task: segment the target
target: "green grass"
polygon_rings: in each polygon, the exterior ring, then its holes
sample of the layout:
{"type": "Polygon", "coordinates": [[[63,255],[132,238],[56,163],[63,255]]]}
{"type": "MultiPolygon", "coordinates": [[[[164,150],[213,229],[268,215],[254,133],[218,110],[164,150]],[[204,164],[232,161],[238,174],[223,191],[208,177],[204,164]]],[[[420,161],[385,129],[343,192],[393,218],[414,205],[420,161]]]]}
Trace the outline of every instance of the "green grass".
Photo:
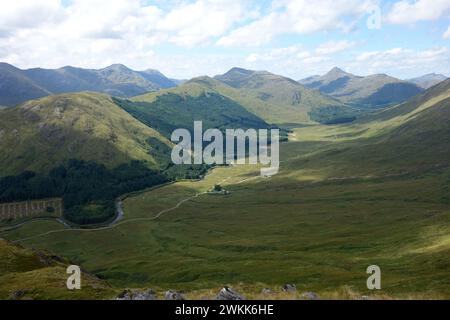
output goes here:
{"type": "Polygon", "coordinates": [[[108,284],[94,276],[82,271],[82,290],[69,291],[66,286],[67,276],[66,269],[71,263],[67,260],[52,256],[49,252],[28,249],[12,244],[0,239],[0,299],[39,299],[43,300],[48,299],[97,299],[109,297],[114,297],[116,293],[108,284]]]}
{"type": "MultiPolygon", "coordinates": [[[[126,221],[137,218],[151,218],[162,210],[173,206],[182,199],[206,191],[219,182],[232,193],[226,197],[204,195],[185,203],[182,207],[163,215],[157,220],[125,224],[111,230],[96,232],[61,232],[23,242],[64,254],[118,287],[144,287],[175,288],[189,291],[213,288],[226,284],[239,284],[244,288],[258,282],[274,287],[293,282],[303,291],[314,291],[330,297],[345,286],[362,294],[371,294],[365,289],[366,267],[372,264],[379,264],[383,273],[383,294],[389,297],[407,297],[421,294],[427,297],[448,297],[450,257],[449,253],[450,205],[443,200],[445,180],[450,176],[448,170],[432,172],[412,177],[351,179],[339,181],[325,180],[330,174],[326,171],[308,172],[291,168],[295,163],[283,156],[292,153],[295,146],[298,153],[302,153],[301,143],[289,143],[282,146],[282,159],[286,159],[280,174],[270,179],[256,179],[238,184],[242,180],[259,174],[256,168],[244,167],[220,168],[213,171],[203,182],[181,182],[132,197],[125,201],[126,221]]],[[[8,234],[8,238],[15,239],[51,230],[56,227],[39,221],[25,228],[8,234]]],[[[309,146],[308,152],[313,152],[317,146],[309,146]]]]}
{"type": "Polygon", "coordinates": [[[156,139],[168,145],[172,144],[159,133],[138,121],[115,104],[110,97],[102,94],[92,93],[78,93],[53,96],[27,102],[20,106],[0,111],[0,165],[1,169],[0,176],[17,174],[27,170],[38,172],[47,172],[67,160],[75,157],[80,160],[89,160],[106,165],[109,169],[134,160],[145,161],[149,167],[156,167],[155,161],[149,152],[151,146],[146,141],[151,137],[156,139]]]}
{"type": "MultiPolygon", "coordinates": [[[[124,200],[125,218],[115,228],[99,231],[68,231],[51,221],[37,221],[1,236],[11,240],[27,238],[22,244],[47,249],[67,257],[105,279],[115,287],[153,287],[160,290],[172,288],[187,291],[191,297],[211,296],[221,286],[228,284],[236,287],[250,297],[258,298],[261,287],[277,288],[286,283],[296,283],[300,292],[313,291],[327,298],[357,298],[364,294],[384,298],[450,298],[450,173],[448,145],[448,100],[443,97],[431,102],[427,98],[406,113],[394,110],[375,119],[344,126],[308,126],[295,129],[290,142],[281,145],[281,169],[279,174],[271,178],[258,178],[259,168],[252,166],[221,167],[214,170],[201,181],[184,181],[134,195],[124,200]],[[375,293],[366,289],[366,268],[374,263],[382,269],[382,290],[375,293]],[[227,196],[201,195],[217,184],[232,192],[227,196]]],[[[276,298],[292,298],[277,290],[276,298]]]]}
{"type": "Polygon", "coordinates": [[[154,103],[159,97],[169,93],[178,95],[182,97],[199,97],[205,94],[218,94],[233,100],[239,104],[248,111],[259,117],[269,123],[274,124],[296,123],[294,124],[314,123],[309,112],[313,111],[318,111],[322,108],[331,108],[337,116],[346,115],[351,111],[338,101],[323,95],[318,91],[307,89],[293,80],[267,73],[260,74],[256,72],[251,82],[242,87],[233,87],[217,80],[207,77],[202,77],[193,79],[178,87],[147,94],[133,98],[134,101],[147,102],[154,103]]]}
{"type": "Polygon", "coordinates": [[[193,132],[194,121],[202,120],[203,131],[212,128],[223,130],[230,128],[243,129],[254,128],[252,129],[268,128],[269,125],[234,101],[226,97],[213,92],[206,93],[202,93],[198,96],[188,96],[177,93],[168,92],[165,94],[156,96],[154,101],[148,102],[134,102],[126,100],[115,99],[120,106],[126,111],[142,122],[160,132],[169,139],[173,131],[179,128],[187,129],[191,132],[193,132]]]}

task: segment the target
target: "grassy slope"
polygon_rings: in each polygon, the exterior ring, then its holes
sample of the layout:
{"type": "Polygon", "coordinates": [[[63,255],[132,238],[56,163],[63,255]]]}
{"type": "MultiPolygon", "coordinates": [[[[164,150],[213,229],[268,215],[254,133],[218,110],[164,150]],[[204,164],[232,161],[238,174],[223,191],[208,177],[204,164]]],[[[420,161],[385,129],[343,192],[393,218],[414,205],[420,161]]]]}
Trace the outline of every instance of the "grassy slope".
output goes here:
{"type": "Polygon", "coordinates": [[[313,90],[306,89],[299,84],[289,79],[269,74],[263,74],[256,77],[252,82],[241,88],[235,88],[215,79],[207,77],[202,77],[191,80],[176,88],[148,94],[134,98],[133,101],[143,101],[152,102],[159,96],[170,92],[176,94],[197,97],[206,92],[213,92],[229,98],[235,101],[252,113],[269,123],[281,124],[290,123],[312,123],[308,113],[315,107],[319,107],[337,106],[341,108],[342,104],[313,90]]]}
{"type": "Polygon", "coordinates": [[[311,122],[309,112],[316,108],[331,107],[338,107],[345,110],[344,106],[338,101],[315,90],[308,89],[291,79],[263,71],[253,71],[234,68],[227,73],[214,78],[236,89],[238,92],[231,93],[233,98],[247,106],[249,110],[262,117],[268,121],[280,124],[287,123],[306,123],[311,122]]]}
{"type": "Polygon", "coordinates": [[[203,125],[203,129],[213,128],[222,129],[236,129],[240,128],[245,129],[252,128],[256,129],[265,128],[269,126],[266,122],[248,111],[239,104],[232,100],[218,93],[211,90],[202,90],[194,85],[183,88],[188,92],[183,92],[179,89],[172,89],[164,92],[164,94],[150,95],[136,98],[135,100],[142,100],[133,102],[123,100],[118,102],[125,110],[141,121],[162,133],[167,137],[170,137],[173,131],[178,128],[185,128],[193,131],[194,121],[202,120],[203,125]]]}
{"type": "Polygon", "coordinates": [[[450,119],[450,81],[447,80],[405,103],[378,113],[347,126],[337,126],[312,130],[305,128],[296,130],[297,136],[313,140],[326,141],[330,143],[340,142],[338,146],[330,153],[320,154],[310,157],[306,162],[300,158],[296,165],[313,169],[330,169],[346,175],[361,175],[364,171],[371,175],[382,174],[397,174],[429,169],[438,166],[444,166],[449,164],[450,145],[449,141],[450,137],[448,123],[450,119]]]}
{"type": "Polygon", "coordinates": [[[66,269],[71,263],[68,261],[52,255],[46,252],[28,249],[10,243],[0,239],[0,299],[11,299],[13,294],[19,291],[23,292],[17,299],[96,299],[114,296],[114,291],[109,285],[92,275],[87,273],[83,272],[81,277],[82,285],[82,290],[69,291],[66,287],[67,276],[66,269]]]}
{"type": "Polygon", "coordinates": [[[24,170],[47,171],[64,161],[71,158],[86,160],[93,160],[106,165],[110,168],[134,159],[146,161],[151,168],[157,165],[148,152],[152,147],[145,142],[150,136],[169,144],[159,133],[136,120],[119,107],[107,95],[92,93],[78,93],[47,97],[39,100],[30,101],[17,107],[0,111],[0,165],[1,170],[0,175],[17,174],[24,170]]]}

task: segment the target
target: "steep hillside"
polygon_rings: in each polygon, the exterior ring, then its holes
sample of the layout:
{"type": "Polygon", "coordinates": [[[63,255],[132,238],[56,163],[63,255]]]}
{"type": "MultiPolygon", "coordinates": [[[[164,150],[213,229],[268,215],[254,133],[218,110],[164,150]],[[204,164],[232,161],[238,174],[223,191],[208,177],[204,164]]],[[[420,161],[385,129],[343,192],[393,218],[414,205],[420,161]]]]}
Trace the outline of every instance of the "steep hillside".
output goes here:
{"type": "Polygon", "coordinates": [[[14,300],[45,299],[107,299],[115,296],[114,291],[108,284],[94,276],[83,271],[81,276],[82,282],[82,290],[67,290],[66,283],[68,276],[65,269],[72,263],[67,260],[51,254],[47,252],[30,249],[15,245],[0,238],[0,299],[5,300],[9,299],[14,300]]]}
{"type": "MultiPolygon", "coordinates": [[[[249,110],[267,121],[273,123],[282,124],[297,123],[326,122],[338,119],[346,121],[353,118],[353,111],[346,107],[340,102],[315,90],[308,89],[291,79],[263,71],[254,71],[238,68],[234,68],[223,75],[216,76],[215,79],[235,90],[225,89],[227,95],[239,102],[249,110]]],[[[214,87],[219,87],[215,83],[214,87]]]]}
{"type": "Polygon", "coordinates": [[[107,93],[111,95],[123,97],[129,97],[164,88],[177,86],[174,82],[155,70],[149,70],[140,72],[132,70],[120,64],[116,64],[103,69],[98,70],[77,68],[68,66],[58,69],[43,69],[39,68],[24,70],[19,69],[7,64],[0,64],[0,105],[12,106],[28,100],[43,97],[48,95],[84,91],[93,91],[107,93]]]}
{"type": "Polygon", "coordinates": [[[111,168],[131,160],[143,160],[151,167],[157,167],[154,159],[149,153],[151,146],[146,142],[151,136],[162,142],[169,144],[158,132],[142,124],[120,108],[107,95],[92,93],[78,93],[53,96],[27,102],[17,107],[0,111],[0,160],[1,176],[9,174],[15,174],[28,170],[39,172],[44,172],[69,159],[74,158],[87,161],[92,160],[111,168]]]}
{"type": "Polygon", "coordinates": [[[139,74],[147,80],[159,86],[159,88],[169,88],[177,86],[179,84],[179,80],[175,80],[167,78],[167,77],[157,70],[152,69],[148,69],[148,70],[138,72],[139,74]]]}
{"type": "Polygon", "coordinates": [[[329,138],[343,140],[343,143],[336,145],[336,150],[331,151],[327,150],[324,154],[318,153],[315,160],[308,163],[315,167],[326,167],[327,163],[333,163],[337,167],[345,168],[345,174],[359,175],[363,169],[367,174],[367,168],[372,168],[371,174],[393,174],[408,173],[450,166],[450,109],[450,80],[446,80],[405,103],[363,118],[351,125],[337,128],[335,134],[329,138]]]}
{"type": "Polygon", "coordinates": [[[334,68],[325,75],[311,77],[298,81],[302,84],[309,88],[320,90],[322,92],[330,95],[345,103],[349,103],[361,108],[379,108],[397,104],[405,101],[423,91],[423,89],[414,84],[391,77],[383,74],[371,75],[366,77],[356,76],[346,72],[338,68],[334,68]]]}
{"type": "Polygon", "coordinates": [[[27,102],[21,106],[0,110],[0,202],[10,202],[49,198],[63,198],[65,219],[78,224],[102,223],[113,218],[115,214],[114,199],[120,195],[166,182],[177,174],[184,176],[185,172],[167,175],[159,171],[167,169],[171,143],[155,130],[138,121],[114,103],[109,96],[96,93],[79,93],[53,96],[27,102]]]}
{"type": "Polygon", "coordinates": [[[415,84],[424,89],[428,89],[433,86],[447,79],[447,77],[441,74],[432,73],[430,74],[424,75],[420,77],[409,79],[407,81],[415,84]]]}
{"type": "Polygon", "coordinates": [[[241,105],[235,101],[221,94],[220,90],[215,89],[194,81],[195,82],[189,82],[179,87],[133,98],[134,102],[122,100],[118,102],[125,110],[141,121],[170,137],[172,131],[178,128],[184,128],[192,130],[194,121],[198,120],[202,120],[204,129],[211,128],[225,129],[228,128],[240,128],[244,129],[251,128],[265,128],[270,127],[265,121],[248,111],[241,105]]]}
{"type": "Polygon", "coordinates": [[[24,101],[31,99],[45,96],[51,94],[49,91],[41,87],[23,74],[21,70],[4,63],[0,63],[0,105],[8,106],[12,106],[24,101]]]}

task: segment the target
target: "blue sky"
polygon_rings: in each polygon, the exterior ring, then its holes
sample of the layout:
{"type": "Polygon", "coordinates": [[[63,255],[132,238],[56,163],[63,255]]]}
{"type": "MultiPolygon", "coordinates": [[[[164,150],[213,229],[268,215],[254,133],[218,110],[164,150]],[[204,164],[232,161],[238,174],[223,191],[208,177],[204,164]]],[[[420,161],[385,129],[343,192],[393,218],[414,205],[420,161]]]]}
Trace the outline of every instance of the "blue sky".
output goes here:
{"type": "Polygon", "coordinates": [[[121,63],[138,70],[150,68],[157,69],[171,77],[182,78],[223,73],[234,66],[269,71],[298,79],[315,74],[323,74],[336,65],[355,74],[385,73],[401,78],[408,78],[434,72],[450,76],[450,0],[319,0],[315,1],[299,0],[170,0],[16,0],[3,2],[0,14],[0,61],[11,63],[21,68],[40,67],[55,68],[67,65],[91,68],[101,68],[113,63],[121,63]]]}

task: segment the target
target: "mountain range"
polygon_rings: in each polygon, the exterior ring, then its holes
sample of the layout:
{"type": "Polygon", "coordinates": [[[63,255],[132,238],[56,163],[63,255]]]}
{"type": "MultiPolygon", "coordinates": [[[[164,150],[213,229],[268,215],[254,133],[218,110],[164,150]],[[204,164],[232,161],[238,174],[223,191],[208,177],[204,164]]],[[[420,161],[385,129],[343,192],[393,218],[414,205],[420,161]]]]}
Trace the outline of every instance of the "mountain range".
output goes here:
{"type": "Polygon", "coordinates": [[[77,68],[69,66],[58,69],[46,69],[38,68],[23,70],[5,63],[0,63],[0,105],[7,106],[13,106],[31,99],[41,98],[49,95],[83,91],[92,91],[106,93],[110,95],[122,97],[131,97],[151,91],[177,86],[176,82],[169,79],[158,71],[150,69],[145,71],[135,71],[128,68],[123,65],[117,64],[98,70],[77,68]]]}
{"type": "Polygon", "coordinates": [[[432,73],[419,77],[406,80],[415,84],[424,89],[428,89],[433,86],[447,79],[447,77],[441,74],[432,73]]]}
{"type": "Polygon", "coordinates": [[[316,89],[337,99],[344,103],[354,105],[360,108],[367,109],[379,108],[401,103],[422,92],[424,89],[413,83],[405,81],[383,74],[370,75],[365,77],[353,75],[338,68],[334,68],[326,74],[322,76],[312,76],[298,81],[310,89],[316,89]]]}
{"type": "Polygon", "coordinates": [[[329,118],[345,116],[353,112],[340,102],[315,90],[308,89],[291,79],[267,72],[247,70],[238,68],[234,68],[224,74],[213,78],[205,76],[192,79],[177,87],[150,93],[132,98],[136,101],[153,102],[168,94],[184,97],[196,98],[202,95],[213,93],[234,101],[251,113],[271,124],[302,123],[311,123],[315,121],[325,121],[329,118]],[[322,118],[313,119],[318,110],[323,110],[322,118]]]}

